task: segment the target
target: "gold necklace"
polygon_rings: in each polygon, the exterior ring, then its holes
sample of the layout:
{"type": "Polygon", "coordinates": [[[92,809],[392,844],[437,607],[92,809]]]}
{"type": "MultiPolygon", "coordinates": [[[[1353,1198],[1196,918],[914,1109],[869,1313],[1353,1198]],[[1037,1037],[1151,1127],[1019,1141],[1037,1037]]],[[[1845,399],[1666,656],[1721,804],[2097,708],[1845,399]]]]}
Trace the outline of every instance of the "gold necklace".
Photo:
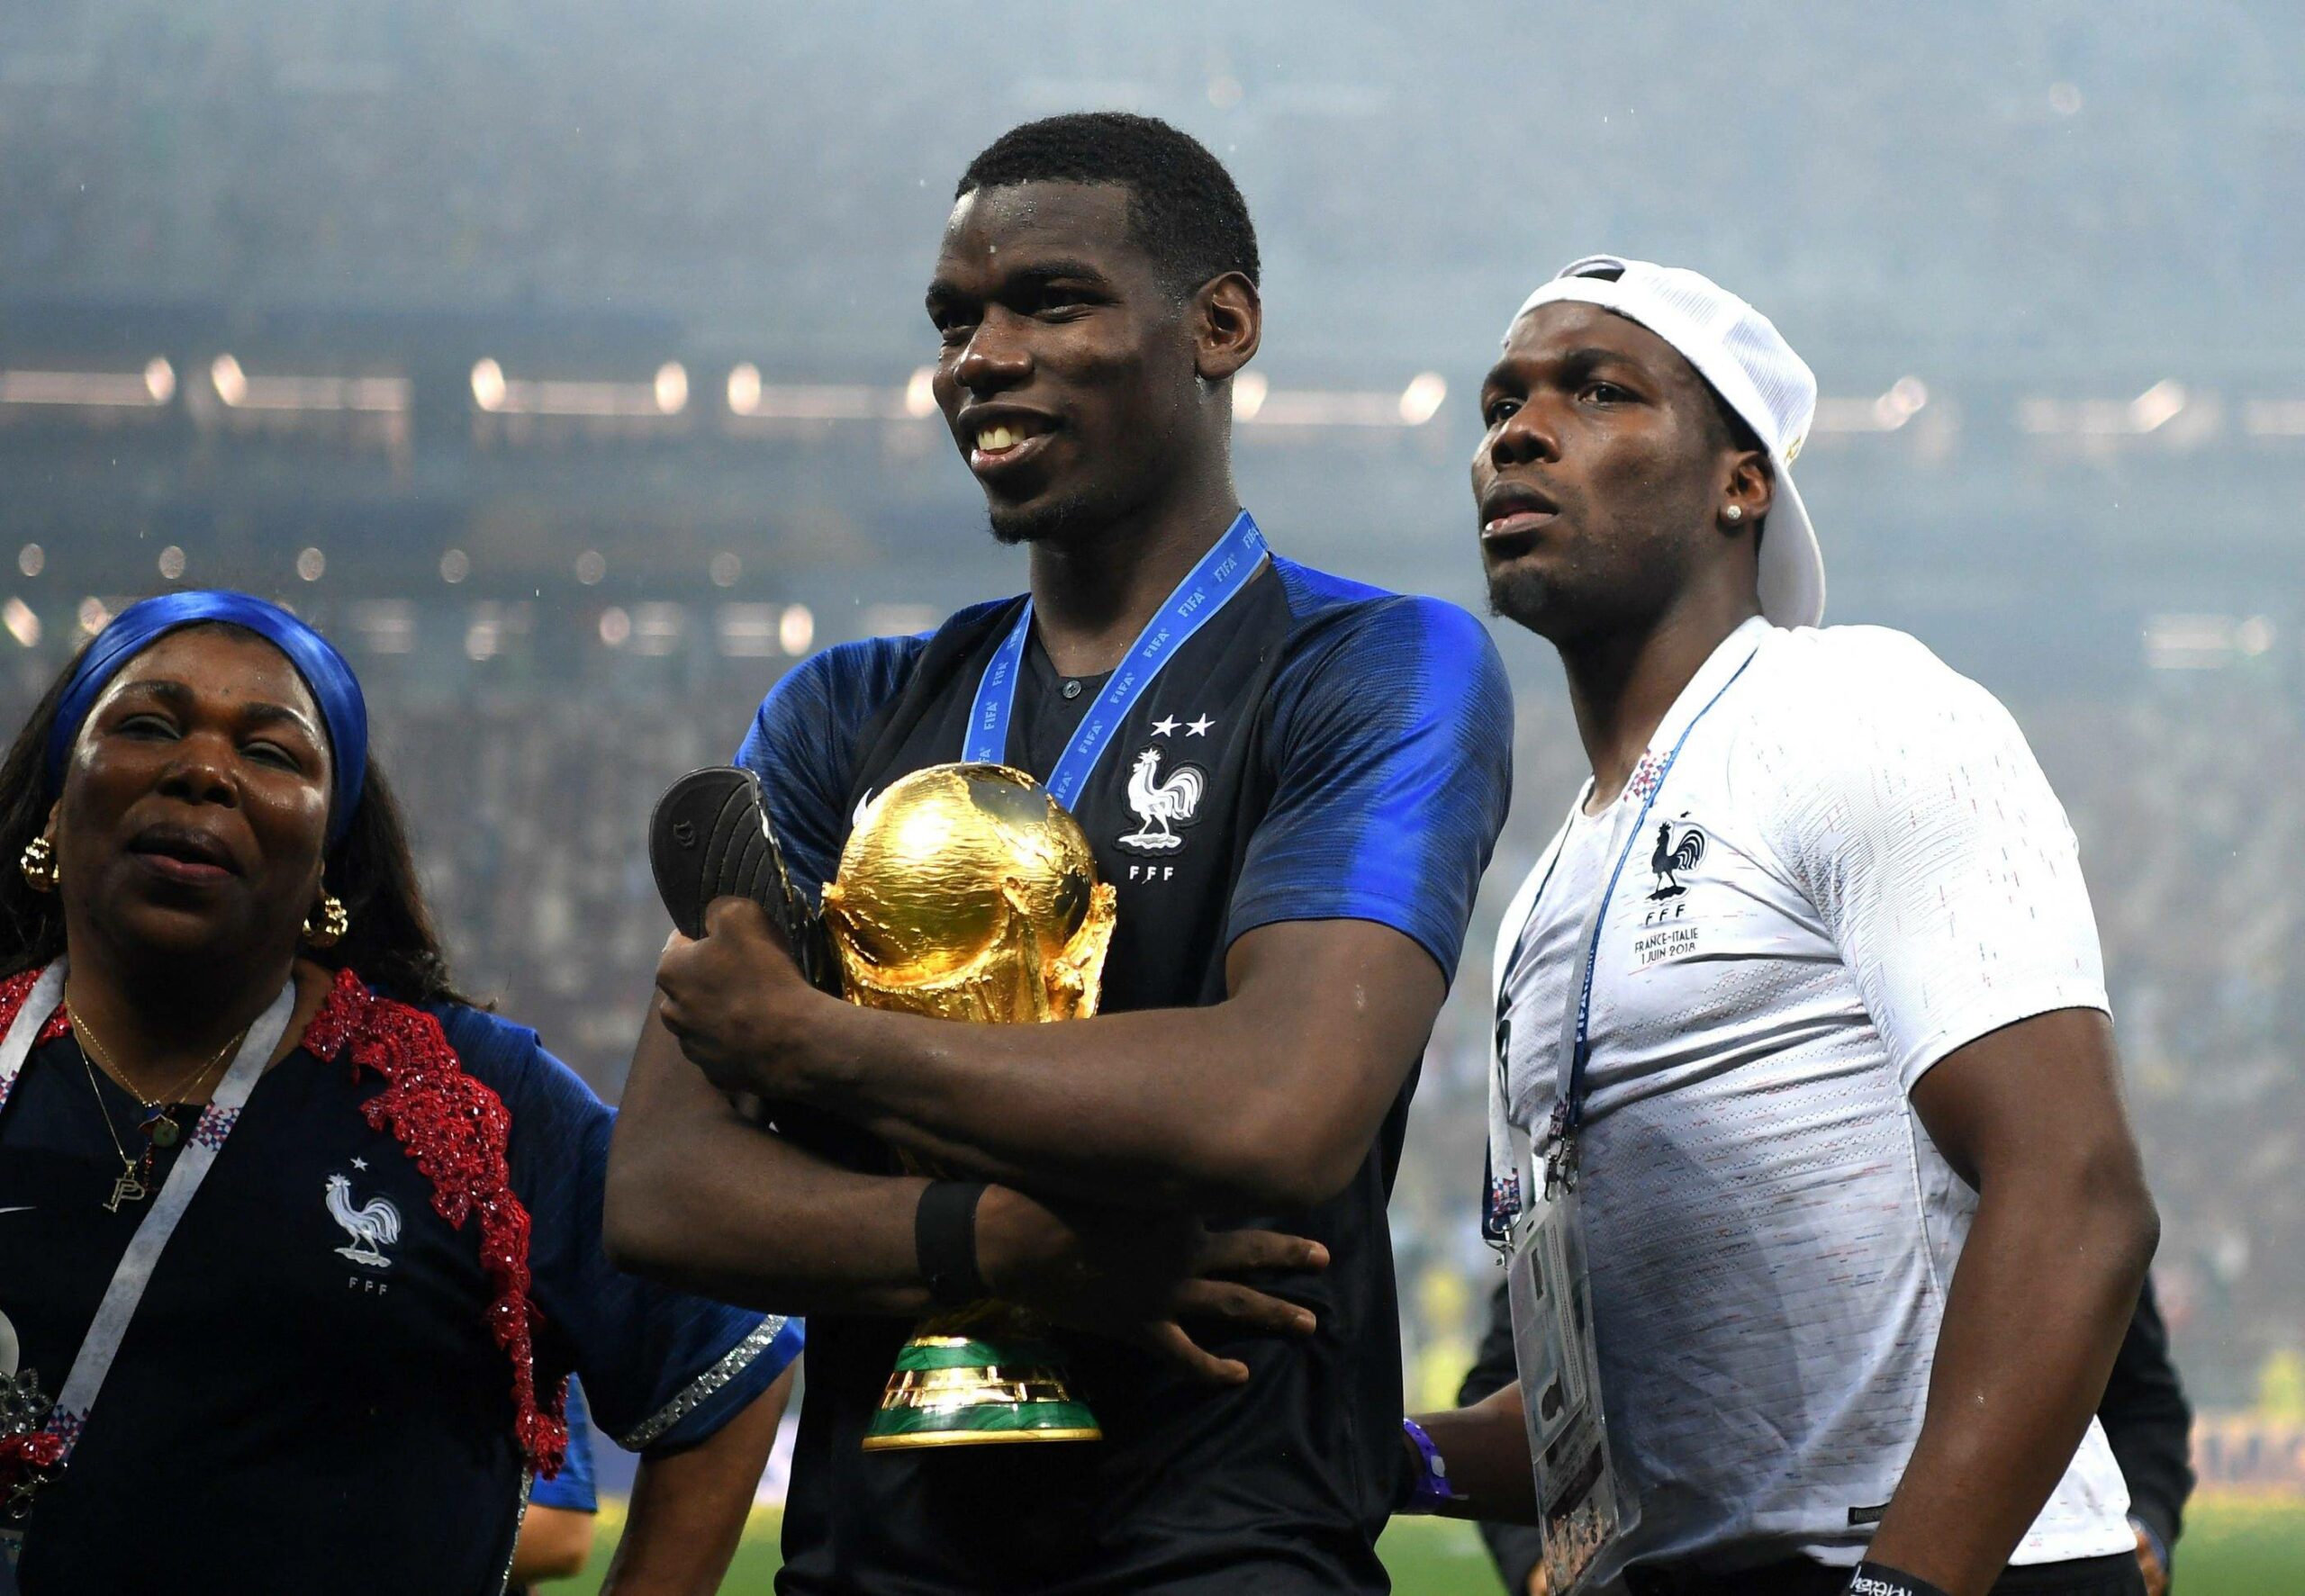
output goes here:
{"type": "Polygon", "coordinates": [[[87,1052],[83,1050],[83,1061],[92,1092],[116,1153],[122,1159],[122,1169],[104,1206],[116,1214],[123,1202],[140,1201],[149,1193],[142,1177],[148,1172],[152,1155],[152,1147],[149,1142],[141,1157],[131,1157],[127,1154],[113,1126],[96,1079],[95,1070],[87,1052]]]}
{"type": "Polygon", "coordinates": [[[135,1098],[146,1113],[140,1125],[151,1145],[160,1148],[172,1147],[181,1137],[181,1129],[173,1117],[173,1107],[201,1083],[206,1076],[237,1050],[250,1028],[245,1027],[191,1073],[155,1097],[147,1097],[119,1068],[89,1025],[67,999],[65,1006],[68,1020],[107,1073],[135,1098]]]}

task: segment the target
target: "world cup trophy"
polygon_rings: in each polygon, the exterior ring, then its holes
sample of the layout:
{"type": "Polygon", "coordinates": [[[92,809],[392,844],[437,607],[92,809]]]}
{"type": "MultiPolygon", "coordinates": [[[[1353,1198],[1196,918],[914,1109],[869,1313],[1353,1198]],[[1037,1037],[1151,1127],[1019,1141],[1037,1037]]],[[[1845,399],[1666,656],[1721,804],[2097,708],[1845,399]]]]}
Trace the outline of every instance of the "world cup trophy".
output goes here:
{"type": "MultiPolygon", "coordinates": [[[[1098,881],[1088,839],[1071,816],[1030,776],[999,764],[933,766],[896,781],[862,813],[845,847],[836,879],[823,893],[822,912],[850,1002],[974,1023],[1035,1023],[1093,1015],[1115,918],[1115,888],[1098,881]]],[[[869,1451],[951,1445],[1099,1438],[1099,1427],[1068,1384],[1059,1352],[1022,1310],[995,1301],[931,1315],[903,1348],[863,1446],[869,1451]]],[[[916,1173],[941,1173],[913,1159],[916,1173]]]]}
{"type": "MultiPolygon", "coordinates": [[[[716,896],[743,896],[760,902],[812,980],[861,1005],[973,1023],[1035,1023],[1093,1015],[1115,919],[1115,888],[1098,881],[1093,853],[1077,821],[1032,777],[1004,765],[971,763],[933,766],[899,780],[862,808],[816,915],[788,879],[750,771],[695,771],[664,795],[652,825],[651,850],[660,890],[682,931],[699,935],[704,905],[716,896]]],[[[945,1446],[1099,1439],[1101,1429],[1071,1386],[1060,1352],[1027,1312],[990,1300],[930,1315],[902,1348],[863,1447],[872,1451],[945,1446]]],[[[914,1173],[943,1173],[908,1154],[914,1173]]],[[[786,1115],[772,1104],[761,1112],[782,1126],[786,1115]]]]}

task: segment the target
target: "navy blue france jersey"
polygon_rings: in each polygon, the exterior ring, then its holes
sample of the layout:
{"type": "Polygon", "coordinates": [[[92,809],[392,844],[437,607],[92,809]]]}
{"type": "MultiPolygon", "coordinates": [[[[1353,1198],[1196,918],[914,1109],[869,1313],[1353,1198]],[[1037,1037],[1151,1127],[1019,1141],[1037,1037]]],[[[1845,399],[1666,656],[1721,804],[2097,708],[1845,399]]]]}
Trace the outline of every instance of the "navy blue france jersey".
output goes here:
{"type": "MultiPolygon", "coordinates": [[[[785,1523],[784,1592],[1380,1591],[1388,1586],[1372,1548],[1399,1486],[1400,1348],[1386,1208],[1415,1079],[1413,1070],[1351,1186],[1329,1201],[1291,1214],[1211,1214],[1212,1223],[1275,1228],[1322,1240],[1334,1260],[1325,1275],[1287,1285],[1321,1320],[1309,1341],[1216,1337],[1211,1349],[1250,1365],[1246,1388],[1215,1392],[1131,1349],[1089,1337],[1066,1339],[1069,1364],[1106,1431],[1101,1443],[863,1455],[859,1443],[909,1325],[896,1319],[820,1316],[812,1322],[809,1379],[785,1523]]],[[[1127,716],[1073,807],[1118,898],[1116,930],[1102,978],[1104,1011],[1201,1005],[1224,998],[1225,950],[1243,933],[1273,922],[1352,917],[1397,928],[1452,975],[1481,873],[1508,804],[1512,710],[1502,667],[1481,624],[1453,605],[1382,591],[1276,558],[1174,655],[1127,716]]],[[[796,667],[766,699],[737,758],[761,774],[799,882],[814,892],[830,876],[859,804],[908,771],[961,757],[965,720],[984,667],[1020,613],[1017,598],[965,609],[932,635],[843,645],[796,667]]],[[[1102,681],[1067,683],[1035,642],[1027,649],[1010,724],[1008,762],[1045,780],[1102,681]]]]}
{"type": "MultiPolygon", "coordinates": [[[[373,1128],[360,1111],[383,1083],[310,1050],[340,1000],[332,996],[300,1049],[263,1075],[157,1266],[70,1462],[41,1494],[27,1522],[20,1574],[27,1596],[163,1590],[491,1596],[502,1588],[518,1519],[522,1465],[513,1435],[512,1366],[489,1329],[494,1288],[482,1266],[476,1219],[454,1227],[433,1208],[434,1186],[390,1131],[373,1128]]],[[[431,1005],[466,1073],[495,1093],[507,1109],[510,1187],[529,1212],[536,1384],[540,1394],[578,1372],[604,1432],[643,1452],[689,1446],[714,1433],[767,1386],[800,1349],[800,1324],[716,1303],[614,1270],[601,1249],[602,1191],[613,1114],[525,1027],[461,1005],[431,1005]]],[[[60,1385],[147,1204],[103,1205],[120,1165],[104,1124],[133,1125],[139,1105],[106,1075],[88,1069],[68,1032],[35,1047],[0,1116],[0,1307],[20,1340],[19,1357],[51,1393],[60,1385]]],[[[187,1141],[159,1154],[153,1179],[163,1180],[187,1141]]]]}

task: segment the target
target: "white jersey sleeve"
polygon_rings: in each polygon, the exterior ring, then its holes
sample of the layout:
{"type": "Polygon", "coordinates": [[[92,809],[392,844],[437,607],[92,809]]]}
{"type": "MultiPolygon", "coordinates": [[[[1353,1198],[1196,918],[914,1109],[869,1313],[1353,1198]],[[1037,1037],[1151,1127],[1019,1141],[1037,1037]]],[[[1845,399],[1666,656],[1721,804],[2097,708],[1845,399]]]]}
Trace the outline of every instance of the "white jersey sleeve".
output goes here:
{"type": "Polygon", "coordinates": [[[1965,1043],[2021,1019],[2068,1006],[2108,1009],[2100,943],[2070,823],[2011,716],[1987,690],[1955,672],[1916,640],[1882,628],[1848,627],[1796,635],[1808,659],[1787,660],[1814,688],[1808,713],[1747,728],[1749,776],[1773,790],[1769,844],[1830,932],[1908,1093],[1933,1064],[1965,1043]]]}

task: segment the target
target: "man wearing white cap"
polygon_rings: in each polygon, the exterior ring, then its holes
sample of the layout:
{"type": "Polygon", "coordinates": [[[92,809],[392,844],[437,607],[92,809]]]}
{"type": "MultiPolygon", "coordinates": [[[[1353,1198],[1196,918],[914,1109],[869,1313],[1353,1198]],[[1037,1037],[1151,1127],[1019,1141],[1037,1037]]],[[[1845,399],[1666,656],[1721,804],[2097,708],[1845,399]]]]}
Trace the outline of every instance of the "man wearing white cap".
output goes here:
{"type": "Polygon", "coordinates": [[[1531,1434],[1545,1456],[1534,1473],[1564,1551],[1555,1590],[1622,1576],[1634,1596],[2140,1592],[2123,1483],[2093,1414],[2158,1234],[2122,1105],[2094,925],[2068,822],[2007,712],[1907,636],[1876,627],[1819,628],[1825,589],[1818,541],[1789,471],[1814,411],[1815,379],[1765,317],[1695,272],[1602,257],[1575,263],[1523,304],[1481,392],[1486,433],[1471,467],[1492,608],[1557,645],[1594,775],[1505,919],[1497,952],[1488,1233],[1536,1258],[1515,1317],[1522,1382],[1540,1396],[1525,1422],[1519,1383],[1482,1404],[1408,1423],[1421,1507],[1464,1517],[1534,1520],[1531,1434]],[[1587,1463],[1571,1447],[1582,1366],[1598,1375],[1587,1463]],[[1557,1257],[1528,1240],[1570,1235],[1557,1257]],[[1590,1313],[1575,1285],[1582,1247],[1590,1313]]]}

